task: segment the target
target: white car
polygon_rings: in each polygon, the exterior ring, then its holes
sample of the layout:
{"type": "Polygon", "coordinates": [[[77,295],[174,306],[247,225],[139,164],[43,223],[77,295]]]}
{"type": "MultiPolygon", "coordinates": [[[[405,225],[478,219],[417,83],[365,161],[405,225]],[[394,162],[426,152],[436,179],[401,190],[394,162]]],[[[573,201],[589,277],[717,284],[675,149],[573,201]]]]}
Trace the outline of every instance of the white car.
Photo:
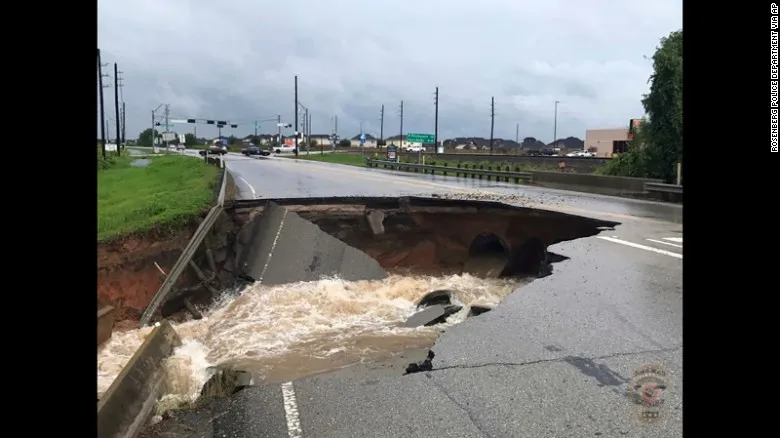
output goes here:
{"type": "Polygon", "coordinates": [[[295,146],[293,145],[279,145],[272,148],[273,152],[278,154],[281,153],[291,153],[295,151],[295,146]]]}

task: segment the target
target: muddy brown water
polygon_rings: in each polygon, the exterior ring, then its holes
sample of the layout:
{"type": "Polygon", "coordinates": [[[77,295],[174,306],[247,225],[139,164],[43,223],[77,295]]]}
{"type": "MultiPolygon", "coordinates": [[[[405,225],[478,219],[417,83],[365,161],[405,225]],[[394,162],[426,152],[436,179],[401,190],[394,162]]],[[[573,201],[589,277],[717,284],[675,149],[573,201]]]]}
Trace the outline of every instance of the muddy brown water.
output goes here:
{"type": "MultiPolygon", "coordinates": [[[[173,399],[178,403],[196,400],[202,386],[211,374],[210,368],[217,365],[233,365],[252,372],[265,382],[279,382],[292,380],[361,363],[376,362],[391,358],[410,350],[425,348],[433,344],[442,330],[465,319],[469,305],[476,302],[495,306],[526,281],[515,279],[486,279],[465,274],[436,277],[392,275],[384,280],[349,282],[334,278],[275,286],[251,285],[239,293],[229,294],[205,313],[203,319],[173,324],[183,343],[167,362],[166,395],[163,399],[173,399]],[[458,314],[451,316],[445,324],[429,327],[405,328],[400,325],[417,310],[416,303],[424,294],[437,289],[454,289],[453,302],[465,306],[458,314]]],[[[152,329],[148,327],[116,333],[98,352],[98,393],[104,393],[152,329]]]]}

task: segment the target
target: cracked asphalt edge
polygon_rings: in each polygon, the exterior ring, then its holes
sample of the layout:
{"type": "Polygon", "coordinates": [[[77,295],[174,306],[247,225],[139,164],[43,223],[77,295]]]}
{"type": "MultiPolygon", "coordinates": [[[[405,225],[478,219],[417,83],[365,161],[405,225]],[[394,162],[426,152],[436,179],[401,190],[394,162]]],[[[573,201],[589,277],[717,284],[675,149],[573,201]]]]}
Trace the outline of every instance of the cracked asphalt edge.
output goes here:
{"type": "MultiPolygon", "coordinates": [[[[560,358],[546,359],[542,359],[524,362],[489,362],[480,364],[468,365],[456,365],[434,368],[433,370],[424,372],[427,374],[450,369],[465,369],[489,367],[493,366],[514,367],[519,367],[539,364],[561,362],[566,358],[572,356],[568,355],[560,358]]],[[[646,350],[634,352],[628,352],[614,353],[607,355],[588,357],[582,357],[583,359],[592,360],[600,360],[645,354],[664,353],[673,352],[682,349],[682,344],[678,346],[667,348],[646,350]]]]}

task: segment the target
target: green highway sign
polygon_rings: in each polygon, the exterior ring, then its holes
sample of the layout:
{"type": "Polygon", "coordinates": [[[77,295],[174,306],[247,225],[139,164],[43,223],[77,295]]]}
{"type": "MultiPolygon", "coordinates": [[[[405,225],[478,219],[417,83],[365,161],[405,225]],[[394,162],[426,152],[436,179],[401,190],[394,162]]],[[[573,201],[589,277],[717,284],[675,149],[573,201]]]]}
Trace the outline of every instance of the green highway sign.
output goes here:
{"type": "Polygon", "coordinates": [[[430,144],[434,143],[434,135],[425,133],[406,133],[406,141],[413,143],[430,143],[430,144]]]}

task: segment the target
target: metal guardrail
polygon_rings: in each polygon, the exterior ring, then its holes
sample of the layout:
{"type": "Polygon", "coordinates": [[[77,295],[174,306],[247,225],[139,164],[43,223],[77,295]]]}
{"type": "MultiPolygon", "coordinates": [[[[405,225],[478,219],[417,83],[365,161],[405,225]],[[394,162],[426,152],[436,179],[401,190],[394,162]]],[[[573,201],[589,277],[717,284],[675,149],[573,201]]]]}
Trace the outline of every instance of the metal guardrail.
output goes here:
{"type": "Polygon", "coordinates": [[[423,170],[424,173],[429,173],[442,172],[442,174],[452,173],[456,176],[463,174],[464,178],[467,175],[476,176],[482,179],[483,176],[487,176],[488,180],[492,177],[499,181],[503,179],[508,182],[511,178],[518,182],[531,182],[533,175],[528,172],[516,172],[485,169],[479,169],[464,167],[455,167],[432,165],[426,165],[410,163],[405,163],[377,160],[367,160],[366,163],[369,167],[377,167],[381,165],[385,168],[404,170],[414,169],[415,170],[423,170]]]}
{"type": "Polygon", "coordinates": [[[671,184],[655,183],[645,183],[644,188],[646,191],[653,192],[671,193],[678,194],[683,194],[683,189],[682,185],[671,184]]]}
{"type": "Polygon", "coordinates": [[[163,304],[170,293],[175,283],[186,268],[203,241],[207,233],[212,227],[223,210],[227,170],[228,169],[224,169],[222,181],[217,201],[217,205],[212,208],[200,224],[179,258],[165,278],[163,283],[145,310],[140,320],[141,327],[148,325],[158,308],[163,304]]]}
{"type": "Polygon", "coordinates": [[[223,176],[221,186],[217,200],[217,206],[222,207],[224,206],[224,201],[226,189],[226,177],[228,171],[224,164],[224,160],[220,159],[221,165],[220,167],[223,169],[223,176]]]}

